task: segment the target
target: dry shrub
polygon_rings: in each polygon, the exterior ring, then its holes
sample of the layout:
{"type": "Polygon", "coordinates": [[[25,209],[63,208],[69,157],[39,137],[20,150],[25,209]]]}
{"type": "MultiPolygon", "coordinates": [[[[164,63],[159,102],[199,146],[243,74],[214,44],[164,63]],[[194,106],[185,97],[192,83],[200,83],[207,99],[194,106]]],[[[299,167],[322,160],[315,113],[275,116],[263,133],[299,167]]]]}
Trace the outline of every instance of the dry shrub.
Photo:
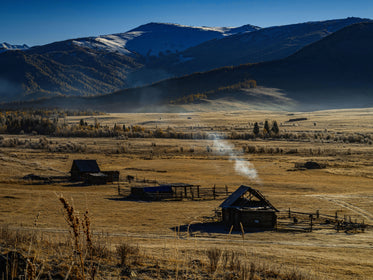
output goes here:
{"type": "Polygon", "coordinates": [[[222,254],[222,250],[221,250],[217,248],[213,248],[206,251],[206,254],[209,260],[209,269],[211,273],[214,273],[216,271],[217,267],[218,264],[222,254]]]}
{"type": "Polygon", "coordinates": [[[232,250],[230,251],[224,251],[221,255],[221,262],[222,266],[224,269],[228,269],[232,271],[237,271],[241,268],[241,264],[240,257],[238,253],[232,250]]]}
{"type": "Polygon", "coordinates": [[[34,236],[33,232],[28,231],[14,230],[9,229],[9,225],[4,225],[0,227],[0,237],[1,243],[5,245],[6,247],[10,247],[14,248],[18,246],[17,245],[29,243],[31,242],[34,236]]]}
{"type": "Polygon", "coordinates": [[[139,248],[131,245],[127,243],[123,243],[116,248],[116,252],[118,257],[120,261],[120,265],[123,266],[127,266],[131,263],[129,261],[131,257],[135,259],[135,261],[136,263],[139,255],[139,248]]]}
{"type": "Polygon", "coordinates": [[[257,151],[257,146],[255,145],[248,145],[247,148],[247,152],[250,153],[256,153],[257,151]]]}

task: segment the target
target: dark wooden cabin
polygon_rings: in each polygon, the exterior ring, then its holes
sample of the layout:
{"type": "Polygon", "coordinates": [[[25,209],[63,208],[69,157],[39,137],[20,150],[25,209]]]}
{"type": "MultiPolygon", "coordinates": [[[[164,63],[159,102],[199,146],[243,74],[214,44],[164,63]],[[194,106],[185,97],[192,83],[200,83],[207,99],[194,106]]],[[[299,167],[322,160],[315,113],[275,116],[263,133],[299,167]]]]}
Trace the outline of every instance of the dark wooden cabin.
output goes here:
{"type": "Polygon", "coordinates": [[[88,174],[93,173],[100,173],[100,169],[98,165],[96,160],[73,160],[73,161],[70,173],[71,173],[71,178],[73,181],[84,180],[87,178],[88,174]]]}
{"type": "Polygon", "coordinates": [[[242,185],[225,200],[220,206],[222,209],[222,218],[225,225],[229,228],[233,226],[235,229],[240,230],[242,226],[245,230],[256,229],[271,229],[275,228],[277,221],[277,217],[276,213],[278,211],[259,191],[247,186],[242,185]]]}

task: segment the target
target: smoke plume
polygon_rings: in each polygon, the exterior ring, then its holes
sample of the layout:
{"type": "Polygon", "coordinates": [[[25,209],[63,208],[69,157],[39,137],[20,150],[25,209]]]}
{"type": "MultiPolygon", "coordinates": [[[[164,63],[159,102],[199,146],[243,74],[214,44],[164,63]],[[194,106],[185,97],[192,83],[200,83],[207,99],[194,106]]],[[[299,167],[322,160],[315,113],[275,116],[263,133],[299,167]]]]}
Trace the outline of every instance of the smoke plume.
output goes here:
{"type": "Polygon", "coordinates": [[[254,166],[251,162],[242,158],[243,154],[235,149],[235,146],[222,139],[219,139],[215,134],[214,136],[214,142],[215,152],[220,155],[224,155],[229,156],[229,160],[234,162],[234,166],[236,173],[245,176],[251,180],[260,181],[258,175],[257,171],[254,166]]]}

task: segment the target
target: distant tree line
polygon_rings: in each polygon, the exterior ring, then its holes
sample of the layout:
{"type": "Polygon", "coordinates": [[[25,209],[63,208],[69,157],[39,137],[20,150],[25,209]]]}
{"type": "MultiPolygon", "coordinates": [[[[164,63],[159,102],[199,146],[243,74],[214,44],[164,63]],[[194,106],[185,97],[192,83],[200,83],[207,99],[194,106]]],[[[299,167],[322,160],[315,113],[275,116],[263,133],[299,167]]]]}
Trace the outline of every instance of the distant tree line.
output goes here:
{"type": "Polygon", "coordinates": [[[103,114],[98,112],[90,111],[56,110],[30,110],[0,111],[0,133],[19,134],[29,134],[52,135],[56,132],[59,125],[59,119],[67,116],[86,115],[94,115],[103,114]]]}
{"type": "Polygon", "coordinates": [[[189,131],[178,131],[172,127],[163,128],[159,127],[155,127],[151,128],[138,125],[115,124],[111,126],[100,124],[97,118],[89,122],[82,117],[77,123],[67,123],[65,117],[68,115],[76,115],[80,114],[89,116],[103,114],[96,112],[71,112],[55,110],[30,110],[28,111],[14,111],[0,112],[0,133],[7,134],[24,134],[45,135],[61,137],[117,137],[118,139],[139,138],[163,138],[186,139],[216,139],[214,138],[244,140],[265,139],[294,140],[311,142],[329,142],[352,143],[373,144],[373,134],[369,133],[345,133],[339,132],[335,133],[323,132],[297,132],[281,131],[276,120],[251,123],[245,128],[228,127],[221,129],[212,127],[189,131]]]}

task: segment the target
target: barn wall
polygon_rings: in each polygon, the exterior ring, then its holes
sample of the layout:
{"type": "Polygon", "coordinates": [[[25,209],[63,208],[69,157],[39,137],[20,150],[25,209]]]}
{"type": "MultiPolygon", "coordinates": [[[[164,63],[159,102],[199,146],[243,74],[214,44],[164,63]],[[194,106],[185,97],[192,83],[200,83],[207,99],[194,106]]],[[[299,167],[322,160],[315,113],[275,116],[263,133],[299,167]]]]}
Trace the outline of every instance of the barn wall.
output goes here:
{"type": "Polygon", "coordinates": [[[255,228],[273,228],[276,226],[277,218],[275,211],[269,210],[260,210],[258,211],[237,209],[235,208],[222,208],[222,215],[224,224],[228,227],[234,226],[234,228],[239,230],[241,227],[241,223],[244,229],[255,228]]]}

